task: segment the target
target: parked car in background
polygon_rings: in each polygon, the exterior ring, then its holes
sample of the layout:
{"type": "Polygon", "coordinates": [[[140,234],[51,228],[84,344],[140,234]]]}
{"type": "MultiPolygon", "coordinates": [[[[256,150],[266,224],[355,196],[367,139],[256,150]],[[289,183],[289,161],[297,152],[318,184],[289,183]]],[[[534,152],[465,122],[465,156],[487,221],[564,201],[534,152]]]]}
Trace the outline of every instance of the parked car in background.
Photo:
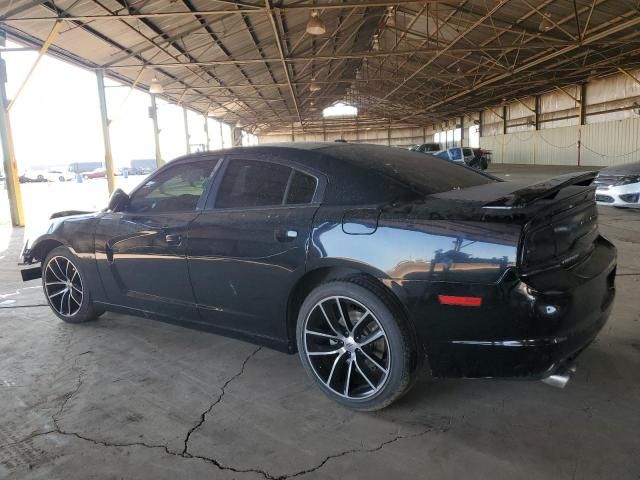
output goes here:
{"type": "Polygon", "coordinates": [[[129,175],[147,175],[151,173],[156,170],[157,164],[155,159],[135,159],[130,161],[131,168],[129,168],[129,175]]]}
{"type": "Polygon", "coordinates": [[[453,147],[451,148],[432,153],[436,157],[451,161],[468,165],[474,157],[474,154],[472,149],[468,147],[453,147]]]}
{"type": "Polygon", "coordinates": [[[492,151],[486,150],[479,148],[472,148],[473,153],[474,157],[473,158],[468,165],[474,168],[482,170],[486,170],[491,162],[492,151]]]}
{"type": "Polygon", "coordinates": [[[99,168],[103,167],[102,162],[75,162],[68,165],[68,171],[75,175],[76,174],[80,174],[92,171],[99,168]]]}
{"type": "Polygon", "coordinates": [[[425,144],[415,145],[409,148],[409,150],[418,152],[423,153],[428,153],[437,152],[441,150],[442,150],[441,144],[439,143],[423,143],[425,144]]]}
{"type": "Polygon", "coordinates": [[[636,162],[629,164],[609,167],[600,171],[595,181],[596,189],[596,200],[598,204],[619,207],[640,208],[640,162],[636,162]]]}
{"type": "Polygon", "coordinates": [[[349,408],[368,411],[385,407],[406,393],[426,367],[433,377],[508,377],[542,379],[559,387],[567,383],[576,358],[594,339],[609,317],[615,294],[616,248],[598,232],[592,172],[565,175],[533,184],[505,182],[475,170],[424,154],[382,146],[335,143],[292,143],[285,146],[254,146],[186,156],[164,165],[129,194],[117,188],[106,209],[95,213],[65,212],[54,216],[38,238],[27,239],[22,255],[24,281],[42,277],[43,291],[54,315],[72,324],[93,320],[109,309],[248,339],[291,353],[298,352],[305,370],[325,394],[349,408]]]}
{"type": "Polygon", "coordinates": [[[67,171],[59,170],[47,170],[45,173],[45,177],[46,181],[53,182],[63,182],[73,180],[74,176],[73,174],[67,171]]]}
{"type": "Polygon", "coordinates": [[[82,175],[84,179],[106,178],[106,169],[102,167],[91,170],[93,171],[83,173],[82,175]]]}
{"type": "Polygon", "coordinates": [[[30,169],[25,171],[19,178],[19,183],[27,183],[44,182],[48,181],[47,178],[47,172],[43,170],[30,169]]]}

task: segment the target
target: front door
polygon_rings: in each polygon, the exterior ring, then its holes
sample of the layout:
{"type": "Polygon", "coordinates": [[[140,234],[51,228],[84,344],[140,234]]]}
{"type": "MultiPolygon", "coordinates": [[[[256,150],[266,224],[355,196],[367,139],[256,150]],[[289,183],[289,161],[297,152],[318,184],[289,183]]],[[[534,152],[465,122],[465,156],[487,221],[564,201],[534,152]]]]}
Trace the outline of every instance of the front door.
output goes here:
{"type": "Polygon", "coordinates": [[[96,250],[100,274],[110,303],[166,315],[177,319],[186,318],[198,318],[190,282],[186,257],[186,244],[188,227],[198,214],[198,207],[216,162],[204,159],[203,161],[180,163],[162,170],[148,179],[142,186],[132,193],[130,201],[125,211],[104,214],[96,231],[96,250]]]}
{"type": "Polygon", "coordinates": [[[315,213],[319,205],[318,184],[325,181],[320,177],[285,164],[261,159],[235,157],[227,159],[222,177],[208,206],[189,227],[188,249],[189,267],[195,294],[202,320],[221,328],[250,333],[279,340],[286,338],[286,314],[288,295],[294,283],[304,272],[309,235],[315,213]]]}

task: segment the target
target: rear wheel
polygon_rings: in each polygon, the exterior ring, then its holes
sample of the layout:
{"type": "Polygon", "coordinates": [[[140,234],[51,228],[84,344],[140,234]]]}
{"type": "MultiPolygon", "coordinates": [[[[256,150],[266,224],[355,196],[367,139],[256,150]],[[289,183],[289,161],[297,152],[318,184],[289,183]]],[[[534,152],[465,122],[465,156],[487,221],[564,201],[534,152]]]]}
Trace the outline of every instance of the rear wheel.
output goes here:
{"type": "Polygon", "coordinates": [[[402,315],[383,291],[365,281],[356,283],[336,281],[321,285],[311,292],[300,309],[297,327],[297,341],[300,358],[307,372],[327,395],[336,401],[355,410],[370,411],[384,408],[408,391],[416,374],[411,361],[415,354],[415,343],[402,315]]]}
{"type": "Polygon", "coordinates": [[[96,318],[104,312],[95,306],[92,301],[86,278],[78,267],[80,261],[65,247],[60,246],[54,249],[48,254],[43,263],[42,279],[44,292],[49,305],[54,313],[65,322],[74,323],[85,322],[96,318]]]}

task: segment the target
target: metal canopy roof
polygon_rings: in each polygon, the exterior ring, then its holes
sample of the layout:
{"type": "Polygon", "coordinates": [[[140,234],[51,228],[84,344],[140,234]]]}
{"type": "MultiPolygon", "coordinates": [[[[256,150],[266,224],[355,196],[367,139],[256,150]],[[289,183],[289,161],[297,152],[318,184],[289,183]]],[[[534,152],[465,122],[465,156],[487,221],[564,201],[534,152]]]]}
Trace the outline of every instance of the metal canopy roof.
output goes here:
{"type": "Polygon", "coordinates": [[[43,44],[58,19],[63,23],[50,52],[91,68],[104,68],[106,74],[131,84],[148,85],[155,76],[165,88],[164,97],[203,112],[210,111],[223,121],[242,124],[247,130],[265,132],[290,128],[292,124],[317,125],[323,108],[342,99],[360,108],[359,124],[376,125],[401,124],[422,126],[509,100],[640,65],[640,17],[637,0],[431,0],[394,2],[305,0],[270,3],[211,0],[11,0],[0,7],[0,25],[16,38],[34,44],[43,44]],[[326,34],[314,37],[305,31],[312,8],[317,8],[326,26],[326,34]]]}

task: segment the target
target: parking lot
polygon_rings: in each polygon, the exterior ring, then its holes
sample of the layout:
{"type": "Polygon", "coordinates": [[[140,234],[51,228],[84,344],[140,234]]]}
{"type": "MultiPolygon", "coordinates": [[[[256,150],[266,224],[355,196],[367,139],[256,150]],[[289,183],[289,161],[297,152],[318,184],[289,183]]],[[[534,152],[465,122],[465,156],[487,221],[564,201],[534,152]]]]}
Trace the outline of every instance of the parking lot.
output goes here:
{"type": "MultiPolygon", "coordinates": [[[[16,264],[24,230],[0,227],[0,461],[0,478],[198,478],[283,479],[297,477],[313,479],[465,478],[639,479],[640,472],[640,415],[640,315],[637,298],[640,287],[640,211],[605,208],[600,209],[600,229],[618,248],[617,298],[611,318],[593,345],[580,357],[577,372],[564,391],[537,382],[482,380],[432,380],[423,377],[409,394],[391,407],[372,414],[356,413],[337,405],[319,392],[305,374],[297,357],[227,338],[109,312],[95,322],[79,325],[64,324],[49,311],[38,280],[22,284],[16,264]]],[[[49,212],[69,208],[100,208],[106,201],[106,187],[102,179],[78,184],[29,184],[23,191],[29,209],[49,212]]],[[[499,165],[491,171],[509,180],[533,181],[575,169],[499,165]]],[[[129,178],[129,186],[141,179],[129,178]]]]}

